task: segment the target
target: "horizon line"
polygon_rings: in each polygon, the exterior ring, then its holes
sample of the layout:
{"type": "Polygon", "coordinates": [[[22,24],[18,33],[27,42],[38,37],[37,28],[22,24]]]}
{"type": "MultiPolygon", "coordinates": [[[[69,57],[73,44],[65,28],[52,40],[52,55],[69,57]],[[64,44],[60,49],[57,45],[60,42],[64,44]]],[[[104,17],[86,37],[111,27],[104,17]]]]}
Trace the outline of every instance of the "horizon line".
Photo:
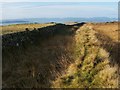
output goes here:
{"type": "Polygon", "coordinates": [[[7,19],[0,19],[1,20],[8,20],[21,19],[53,19],[57,18],[57,19],[70,18],[116,18],[117,19],[119,17],[106,17],[102,16],[104,17],[35,17],[31,18],[33,17],[29,18],[13,18],[9,19],[11,18],[7,19]]]}

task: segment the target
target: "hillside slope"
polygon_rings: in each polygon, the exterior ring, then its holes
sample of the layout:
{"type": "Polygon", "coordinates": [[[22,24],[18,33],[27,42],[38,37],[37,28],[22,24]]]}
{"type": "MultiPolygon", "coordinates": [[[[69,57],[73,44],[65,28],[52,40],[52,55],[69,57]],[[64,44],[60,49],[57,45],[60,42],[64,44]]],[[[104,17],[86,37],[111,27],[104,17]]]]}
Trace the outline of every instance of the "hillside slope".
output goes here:
{"type": "MultiPolygon", "coordinates": [[[[107,33],[106,32],[104,28],[109,27],[109,25],[105,23],[106,24],[92,24],[79,23],[77,24],[69,25],[61,24],[57,24],[50,26],[42,28],[36,28],[35,30],[25,31],[17,33],[7,34],[3,35],[3,88],[48,88],[102,88],[117,88],[118,86],[118,62],[116,54],[116,50],[114,50],[119,43],[117,40],[117,30],[116,25],[118,24],[112,23],[109,24],[113,27],[113,25],[115,30],[115,35],[114,42],[110,41],[112,37],[111,38],[111,34],[107,33]]],[[[106,29],[110,31],[110,28],[106,29]]]]}
{"type": "Polygon", "coordinates": [[[34,87],[37,88],[46,87],[50,87],[51,81],[55,79],[58,75],[59,76],[61,71],[65,69],[68,64],[72,61],[72,50],[73,52],[72,46],[74,34],[74,30],[80,26],[81,26],[81,24],[75,25],[71,26],[73,25],[56,24],[56,25],[36,29],[36,30],[20,32],[19,33],[7,34],[3,35],[3,52],[2,57],[3,55],[3,88],[9,87],[13,88],[11,87],[26,88],[24,87],[30,88],[34,87]]]}

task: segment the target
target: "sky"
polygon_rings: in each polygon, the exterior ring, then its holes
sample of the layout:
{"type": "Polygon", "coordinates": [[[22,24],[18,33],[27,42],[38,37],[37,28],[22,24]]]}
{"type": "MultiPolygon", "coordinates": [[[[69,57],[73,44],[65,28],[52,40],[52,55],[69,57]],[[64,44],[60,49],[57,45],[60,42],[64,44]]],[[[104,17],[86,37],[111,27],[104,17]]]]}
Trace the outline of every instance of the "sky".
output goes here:
{"type": "Polygon", "coordinates": [[[119,0],[0,0],[0,2],[119,2],[119,0]]]}
{"type": "MultiPolygon", "coordinates": [[[[99,2],[73,2],[74,0],[68,0],[72,2],[58,2],[59,0],[56,2],[48,2],[45,0],[46,2],[42,2],[43,0],[41,2],[7,2],[7,1],[2,3],[2,6],[0,12],[1,17],[0,19],[14,19],[31,18],[58,18],[75,17],[82,17],[86,18],[93,17],[104,17],[117,18],[118,16],[118,2],[114,0],[108,0],[112,2],[108,2],[101,2],[103,1],[99,2]]],[[[76,0],[78,1],[80,1],[81,0],[76,0]]],[[[15,0],[17,1],[19,0],[15,0]]],[[[86,1],[88,0],[84,0],[86,1]]],[[[62,1],[64,0],[61,0],[62,1]]]]}

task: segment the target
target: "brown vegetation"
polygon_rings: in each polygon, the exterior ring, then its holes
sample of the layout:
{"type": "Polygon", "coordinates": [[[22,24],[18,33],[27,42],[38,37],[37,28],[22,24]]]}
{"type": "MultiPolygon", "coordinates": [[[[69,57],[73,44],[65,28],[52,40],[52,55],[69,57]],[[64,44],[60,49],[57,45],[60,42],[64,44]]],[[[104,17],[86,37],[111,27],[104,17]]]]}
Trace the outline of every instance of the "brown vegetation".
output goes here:
{"type": "Polygon", "coordinates": [[[40,28],[49,26],[54,25],[56,24],[52,23],[46,23],[44,24],[20,24],[12,25],[4,26],[0,26],[0,29],[1,33],[0,34],[6,34],[18,32],[25,31],[26,28],[30,29],[28,30],[33,30],[35,28],[40,28]]]}
{"type": "MultiPolygon", "coordinates": [[[[118,53],[114,47],[115,46],[111,46],[111,44],[115,44],[113,45],[117,44],[112,42],[108,39],[108,34],[111,37],[110,35],[109,33],[112,32],[111,30],[109,31],[103,31],[106,29],[103,29],[103,27],[109,30],[109,28],[111,25],[115,30],[117,26],[116,24],[112,26],[112,25],[110,22],[110,26],[102,23],[103,24],[97,23],[99,24],[87,24],[77,30],[75,38],[76,47],[74,53],[76,57],[74,59],[75,62],[70,65],[66,70],[66,74],[64,74],[58,78],[53,83],[53,87],[74,88],[118,88],[118,79],[119,81],[118,74],[118,63],[116,63],[116,60],[118,60],[118,56],[115,55],[118,53]],[[104,34],[106,33],[103,32],[110,32],[106,35],[104,34]],[[117,64],[113,65],[115,61],[115,63],[117,64]],[[109,51],[113,51],[112,53],[109,51]],[[99,28],[99,32],[98,30],[99,28]],[[107,43],[107,47],[106,45],[107,43]],[[113,27],[114,26],[116,27],[113,27]]],[[[114,34],[117,35],[114,37],[118,37],[118,33],[114,34]]]]}
{"type": "Polygon", "coordinates": [[[116,64],[120,66],[119,57],[120,53],[119,52],[119,48],[120,44],[119,39],[119,30],[118,23],[117,22],[113,22],[111,23],[104,23],[92,24],[93,29],[98,32],[96,35],[98,39],[102,42],[101,45],[101,46],[109,52],[111,56],[112,62],[112,64],[116,64]]]}
{"type": "Polygon", "coordinates": [[[38,28],[37,30],[20,32],[21,33],[16,33],[3,35],[3,87],[20,87],[18,88],[24,87],[22,88],[26,87],[33,88],[50,87],[51,83],[51,80],[53,80],[60,75],[62,71],[60,70],[64,70],[67,66],[72,60],[72,52],[73,48],[71,47],[73,42],[73,38],[74,32],[73,34],[74,26],[76,30],[77,25],[71,26],[62,24],[56,24],[56,25],[43,28],[38,28]],[[21,43],[21,40],[25,40],[23,41],[21,43]]]}
{"type": "Polygon", "coordinates": [[[118,53],[116,50],[118,49],[117,45],[119,45],[118,36],[118,31],[117,22],[113,22],[115,23],[91,23],[85,24],[85,23],[69,25],[59,24],[54,25],[43,28],[34,28],[30,31],[26,26],[27,30],[22,32],[10,34],[3,35],[3,88],[9,87],[20,88],[26,88],[24,87],[31,88],[44,88],[48,87],[65,88],[117,88],[118,86],[118,71],[119,59],[116,53],[118,53]],[[14,45],[10,43],[15,43],[15,45],[14,45]],[[24,41],[20,41],[24,39],[24,41]]]}

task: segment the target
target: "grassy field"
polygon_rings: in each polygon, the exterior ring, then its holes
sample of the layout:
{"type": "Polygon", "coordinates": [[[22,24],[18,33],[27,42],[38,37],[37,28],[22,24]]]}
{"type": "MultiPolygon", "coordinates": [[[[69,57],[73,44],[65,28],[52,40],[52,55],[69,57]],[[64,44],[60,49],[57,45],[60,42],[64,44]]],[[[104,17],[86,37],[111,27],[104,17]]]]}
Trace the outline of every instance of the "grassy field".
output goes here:
{"type": "Polygon", "coordinates": [[[104,23],[92,24],[93,29],[101,33],[102,34],[103,34],[108,37],[111,38],[112,41],[117,42],[118,42],[118,30],[119,32],[118,27],[118,23],[116,22],[112,23],[104,23]]]}
{"type": "Polygon", "coordinates": [[[113,61],[113,64],[116,64],[120,66],[119,57],[118,55],[120,54],[119,51],[119,47],[120,43],[119,38],[120,33],[119,32],[118,23],[117,22],[113,22],[111,23],[107,23],[93,24],[93,26],[92,26],[94,30],[98,32],[96,35],[98,39],[102,42],[101,45],[102,47],[106,49],[106,51],[108,51],[110,53],[111,57],[111,61],[113,61]]]}
{"type": "Polygon", "coordinates": [[[117,88],[118,86],[118,65],[119,65],[116,59],[118,59],[117,55],[115,58],[113,56],[119,52],[116,51],[118,48],[115,50],[114,46],[116,43],[112,42],[112,40],[117,42],[118,40],[118,28],[117,23],[101,24],[97,23],[99,24],[87,24],[77,30],[75,37],[76,44],[74,52],[74,56],[77,56],[74,58],[75,62],[74,63],[70,63],[72,64],[66,69],[65,74],[64,74],[56,79],[56,81],[53,81],[53,87],[58,88],[58,87],[69,88],[117,88]],[[105,37],[111,37],[111,40],[109,40],[105,37]],[[111,33],[112,31],[112,35],[111,33]],[[111,45],[112,43],[113,45],[111,45]],[[114,66],[113,64],[114,62],[114,66]]]}
{"type": "MultiPolygon", "coordinates": [[[[22,47],[7,47],[3,49],[3,86],[4,88],[8,87],[23,88],[27,87],[28,88],[42,88],[46,87],[51,88],[118,88],[118,68],[120,64],[119,63],[118,56],[116,55],[118,48],[119,43],[118,38],[118,23],[117,22],[113,23],[87,23],[82,26],[83,25],[75,25],[71,26],[63,25],[62,27],[52,28],[59,31],[56,35],[48,37],[44,40],[40,39],[41,37],[37,40],[36,44],[29,44],[28,42],[24,48],[22,47]]],[[[13,25],[4,27],[6,32],[3,34],[11,33],[12,28],[13,28],[13,32],[25,30],[25,28],[37,28],[49,26],[55,26],[52,24],[42,25],[35,24],[37,25],[30,25],[29,27],[25,25],[13,25]]]]}
{"type": "Polygon", "coordinates": [[[30,30],[34,30],[34,28],[40,28],[50,26],[55,24],[52,23],[47,23],[43,24],[20,24],[10,25],[4,26],[0,26],[0,29],[1,33],[0,34],[5,34],[18,32],[25,31],[26,27],[27,28],[30,30]]]}

